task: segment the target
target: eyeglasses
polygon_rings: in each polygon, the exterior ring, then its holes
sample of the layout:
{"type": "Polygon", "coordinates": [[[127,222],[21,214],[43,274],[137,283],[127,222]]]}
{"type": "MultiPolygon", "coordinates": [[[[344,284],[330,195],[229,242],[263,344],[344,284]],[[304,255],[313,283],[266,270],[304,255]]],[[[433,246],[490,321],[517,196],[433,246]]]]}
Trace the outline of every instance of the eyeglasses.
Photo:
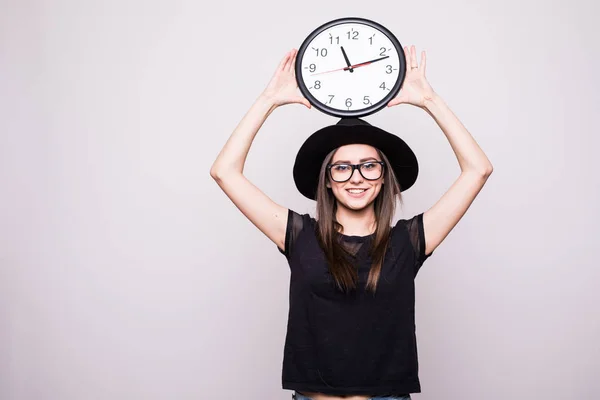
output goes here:
{"type": "Polygon", "coordinates": [[[363,178],[367,180],[377,180],[382,176],[385,164],[383,161],[369,161],[358,164],[328,164],[327,166],[331,179],[336,182],[347,182],[352,176],[355,169],[358,169],[363,178]]]}

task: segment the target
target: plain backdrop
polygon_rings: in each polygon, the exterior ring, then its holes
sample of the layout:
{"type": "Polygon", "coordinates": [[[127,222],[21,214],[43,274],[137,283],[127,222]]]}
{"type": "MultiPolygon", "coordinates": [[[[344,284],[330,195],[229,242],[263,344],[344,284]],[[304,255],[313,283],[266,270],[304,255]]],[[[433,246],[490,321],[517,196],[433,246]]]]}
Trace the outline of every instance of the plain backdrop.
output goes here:
{"type": "MultiPolygon", "coordinates": [[[[318,26],[335,18],[354,16],[375,20],[390,29],[402,43],[428,52],[428,81],[470,131],[494,165],[494,173],[462,220],[417,275],[416,316],[422,392],[414,400],[597,399],[600,388],[600,269],[598,264],[600,188],[598,175],[599,53],[598,5],[590,0],[477,2],[473,1],[383,2],[268,1],[226,2],[114,0],[106,1],[0,1],[0,400],[143,399],[290,399],[291,391],[281,390],[281,367],[288,309],[289,268],[283,255],[235,207],[210,177],[209,168],[234,128],[265,87],[283,56],[318,26]]],[[[315,203],[300,196],[292,180],[293,161],[298,148],[311,133],[338,120],[298,104],[278,108],[263,125],[248,155],[245,175],[275,201],[298,212],[314,213],[315,203]]],[[[414,150],[421,164],[418,182],[404,194],[404,204],[395,218],[410,217],[433,206],[461,173],[449,143],[431,116],[412,105],[399,105],[366,117],[366,121],[402,136],[414,150]]]]}

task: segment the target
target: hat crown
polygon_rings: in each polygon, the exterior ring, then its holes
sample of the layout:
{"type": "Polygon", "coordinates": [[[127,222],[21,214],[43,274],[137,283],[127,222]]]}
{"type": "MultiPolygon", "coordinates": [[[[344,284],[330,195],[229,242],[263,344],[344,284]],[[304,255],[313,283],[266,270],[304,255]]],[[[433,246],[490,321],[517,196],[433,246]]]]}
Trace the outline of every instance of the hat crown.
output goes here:
{"type": "Polygon", "coordinates": [[[366,126],[372,126],[372,125],[365,121],[359,118],[353,117],[346,117],[348,118],[343,118],[339,121],[338,121],[336,125],[353,126],[361,125],[366,126]]]}

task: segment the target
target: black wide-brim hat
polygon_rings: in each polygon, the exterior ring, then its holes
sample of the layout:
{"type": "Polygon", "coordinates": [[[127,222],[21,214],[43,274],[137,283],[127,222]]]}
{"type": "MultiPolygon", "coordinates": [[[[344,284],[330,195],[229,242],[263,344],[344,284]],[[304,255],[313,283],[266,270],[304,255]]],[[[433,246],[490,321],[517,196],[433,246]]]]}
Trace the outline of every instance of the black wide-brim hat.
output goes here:
{"type": "Polygon", "coordinates": [[[418,164],[416,156],[409,146],[399,137],[358,118],[342,118],[337,124],[325,127],[313,133],[303,144],[297,154],[293,170],[293,175],[296,186],[303,195],[312,200],[316,200],[320,169],[325,158],[329,152],[341,146],[352,144],[365,144],[370,145],[382,151],[388,159],[391,165],[387,166],[392,168],[399,182],[401,191],[409,189],[416,181],[418,174],[418,164]]]}

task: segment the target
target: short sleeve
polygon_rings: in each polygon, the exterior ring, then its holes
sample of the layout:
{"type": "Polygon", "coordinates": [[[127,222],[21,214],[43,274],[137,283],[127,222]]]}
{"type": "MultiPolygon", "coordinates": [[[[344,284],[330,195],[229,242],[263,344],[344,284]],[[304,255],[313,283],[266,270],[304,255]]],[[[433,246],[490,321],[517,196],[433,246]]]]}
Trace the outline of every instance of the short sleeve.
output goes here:
{"type": "Polygon", "coordinates": [[[284,245],[285,249],[283,250],[277,246],[279,252],[283,254],[289,260],[293,251],[294,247],[301,232],[310,225],[311,218],[308,213],[302,215],[288,208],[288,215],[287,222],[284,245]]]}
{"type": "Polygon", "coordinates": [[[433,254],[425,255],[426,247],[423,219],[423,212],[407,220],[399,220],[398,223],[403,224],[406,228],[411,245],[415,255],[416,264],[415,267],[415,276],[424,262],[433,254]]]}

